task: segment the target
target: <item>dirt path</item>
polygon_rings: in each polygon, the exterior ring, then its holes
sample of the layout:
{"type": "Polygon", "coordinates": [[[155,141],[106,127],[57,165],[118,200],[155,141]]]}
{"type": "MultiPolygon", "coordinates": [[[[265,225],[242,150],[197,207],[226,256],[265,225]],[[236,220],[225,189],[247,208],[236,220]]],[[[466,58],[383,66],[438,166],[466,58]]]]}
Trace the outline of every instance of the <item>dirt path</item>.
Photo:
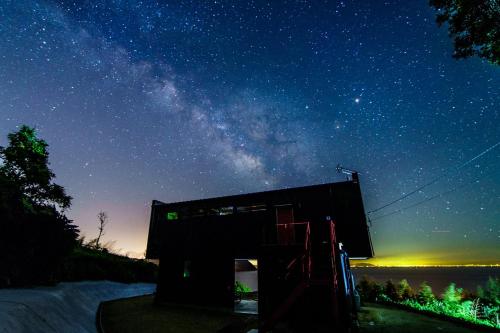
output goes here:
{"type": "Polygon", "coordinates": [[[441,333],[445,332],[454,333],[474,333],[479,331],[463,327],[457,324],[410,312],[405,311],[376,304],[371,304],[363,307],[359,316],[361,329],[360,333],[441,333]]]}

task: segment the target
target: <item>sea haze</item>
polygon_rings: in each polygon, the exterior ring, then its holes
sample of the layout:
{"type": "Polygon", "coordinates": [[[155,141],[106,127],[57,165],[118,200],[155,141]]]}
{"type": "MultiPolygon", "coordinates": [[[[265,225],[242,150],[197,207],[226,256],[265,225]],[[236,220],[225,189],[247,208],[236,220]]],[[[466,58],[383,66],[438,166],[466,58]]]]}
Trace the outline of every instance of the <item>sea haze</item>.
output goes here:
{"type": "Polygon", "coordinates": [[[500,277],[500,267],[496,266],[489,266],[487,267],[354,267],[352,269],[358,284],[363,276],[367,276],[380,283],[384,283],[390,279],[396,283],[403,279],[407,279],[414,290],[417,290],[420,284],[425,281],[432,287],[434,294],[440,295],[445,287],[454,281],[458,287],[463,288],[471,292],[476,292],[478,285],[484,286],[489,277],[500,277]]]}

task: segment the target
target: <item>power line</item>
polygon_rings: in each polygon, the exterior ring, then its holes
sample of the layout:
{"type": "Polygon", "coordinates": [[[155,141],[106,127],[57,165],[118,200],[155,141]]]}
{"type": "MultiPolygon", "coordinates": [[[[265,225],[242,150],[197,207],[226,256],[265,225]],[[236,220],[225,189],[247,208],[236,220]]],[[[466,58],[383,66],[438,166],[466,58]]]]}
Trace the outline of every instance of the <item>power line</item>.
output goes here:
{"type": "MultiPolygon", "coordinates": [[[[457,187],[450,190],[436,195],[425,199],[421,201],[406,207],[399,209],[387,214],[380,216],[372,218],[371,217],[371,221],[375,221],[395,214],[406,210],[417,206],[424,203],[432,200],[436,198],[441,197],[445,195],[455,191],[463,187],[457,187]]],[[[476,179],[475,182],[477,181],[476,179]]]]}
{"type": "MultiPolygon", "coordinates": [[[[463,188],[471,184],[475,183],[479,183],[481,181],[478,179],[474,179],[474,180],[453,188],[447,191],[438,194],[420,201],[411,205],[402,208],[394,211],[390,213],[372,218],[370,218],[371,221],[375,221],[404,211],[408,209],[413,208],[427,202],[435,199],[439,197],[442,197],[463,188]]],[[[495,173],[496,172],[492,172],[486,175],[487,176],[488,176],[495,173]]],[[[484,178],[485,176],[481,177],[484,178]]]]}
{"type": "Polygon", "coordinates": [[[370,211],[367,214],[369,215],[373,213],[383,209],[396,203],[410,196],[435,183],[442,178],[446,176],[449,177],[449,173],[446,171],[451,170],[455,172],[470,164],[475,160],[481,157],[498,146],[500,145],[500,141],[495,144],[491,146],[477,155],[470,159],[464,163],[456,167],[450,168],[445,171],[438,176],[427,183],[408,193],[380,207],[370,211]]]}

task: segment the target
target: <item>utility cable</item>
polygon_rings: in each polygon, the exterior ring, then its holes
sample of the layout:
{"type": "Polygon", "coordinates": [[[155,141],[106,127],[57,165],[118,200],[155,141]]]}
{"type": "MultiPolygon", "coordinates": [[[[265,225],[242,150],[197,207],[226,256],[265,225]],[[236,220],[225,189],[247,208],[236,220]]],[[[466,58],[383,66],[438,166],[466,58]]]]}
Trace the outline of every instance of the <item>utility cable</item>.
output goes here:
{"type": "MultiPolygon", "coordinates": [[[[369,215],[385,208],[405,199],[410,196],[435,183],[445,176],[449,177],[450,175],[446,170],[438,176],[427,183],[408,193],[378,208],[372,210],[367,213],[369,215]]],[[[452,172],[456,172],[471,163],[475,160],[481,157],[495,148],[500,145],[500,141],[498,142],[467,161],[456,167],[450,168],[447,170],[452,170],[452,172]]]]}
{"type": "MultiPolygon", "coordinates": [[[[402,208],[394,211],[390,213],[372,218],[370,218],[371,221],[375,221],[395,214],[420,205],[427,202],[435,199],[439,197],[442,197],[463,188],[471,184],[480,182],[480,179],[474,179],[474,180],[453,188],[451,189],[427,198],[411,205],[402,208]]],[[[494,172],[490,173],[485,176],[488,176],[494,173],[494,172]]]]}

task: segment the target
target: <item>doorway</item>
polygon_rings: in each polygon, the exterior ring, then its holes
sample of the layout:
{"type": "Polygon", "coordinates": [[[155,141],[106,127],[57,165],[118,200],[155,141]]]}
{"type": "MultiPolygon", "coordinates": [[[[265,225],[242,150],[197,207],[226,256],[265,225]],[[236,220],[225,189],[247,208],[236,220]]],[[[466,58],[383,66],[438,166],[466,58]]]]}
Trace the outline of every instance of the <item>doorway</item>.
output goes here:
{"type": "Polygon", "coordinates": [[[234,311],[238,313],[254,314],[258,314],[258,263],[257,259],[235,259],[235,272],[234,303],[234,311]]]}

